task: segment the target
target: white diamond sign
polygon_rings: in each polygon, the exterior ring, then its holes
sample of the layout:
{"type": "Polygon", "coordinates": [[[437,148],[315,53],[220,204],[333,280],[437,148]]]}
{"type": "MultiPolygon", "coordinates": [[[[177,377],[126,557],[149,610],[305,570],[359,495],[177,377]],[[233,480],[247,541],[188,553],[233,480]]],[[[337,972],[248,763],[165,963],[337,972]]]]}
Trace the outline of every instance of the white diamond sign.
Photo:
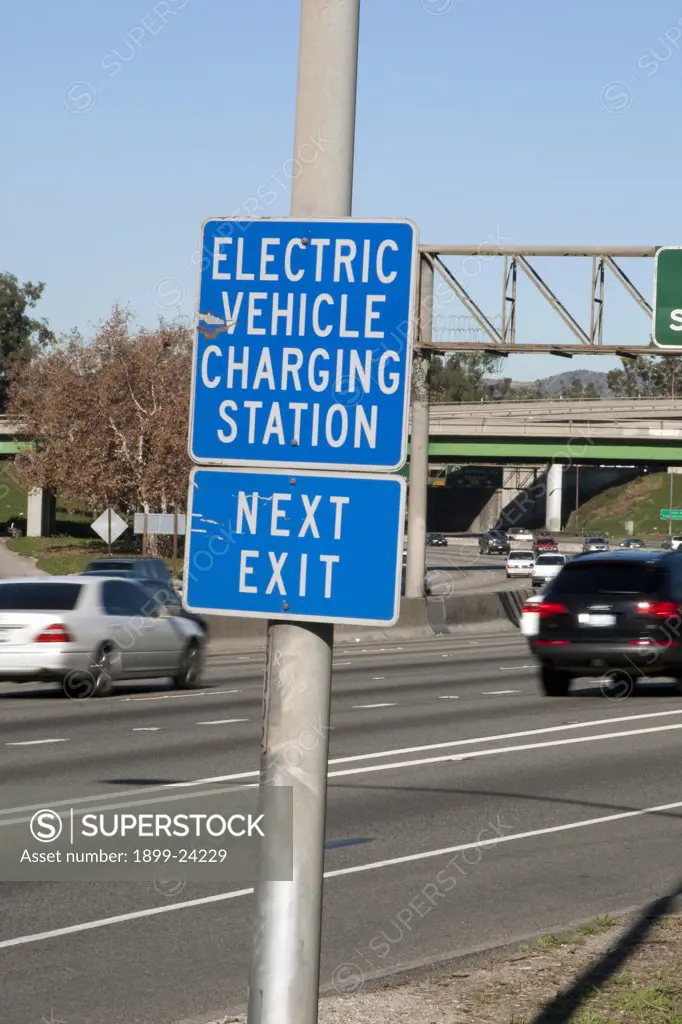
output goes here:
{"type": "Polygon", "coordinates": [[[127,528],[127,524],[116,512],[109,508],[102,513],[90,526],[106,543],[111,544],[123,534],[127,528]]]}

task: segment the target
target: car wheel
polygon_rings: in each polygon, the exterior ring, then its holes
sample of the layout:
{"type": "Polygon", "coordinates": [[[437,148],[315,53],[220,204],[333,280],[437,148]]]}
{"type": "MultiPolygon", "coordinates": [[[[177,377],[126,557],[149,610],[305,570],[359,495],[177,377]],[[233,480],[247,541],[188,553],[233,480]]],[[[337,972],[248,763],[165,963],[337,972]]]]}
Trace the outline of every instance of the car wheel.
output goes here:
{"type": "Polygon", "coordinates": [[[201,688],[201,675],[203,664],[203,654],[202,647],[196,640],[192,640],[185,649],[179,668],[171,679],[176,689],[191,690],[201,688]]]}
{"type": "Polygon", "coordinates": [[[570,675],[564,672],[545,666],[541,668],[540,682],[542,691],[545,695],[551,697],[558,697],[568,695],[572,681],[570,675]]]}
{"type": "Polygon", "coordinates": [[[113,666],[114,646],[110,643],[104,643],[94,656],[88,670],[70,673],[62,680],[62,688],[64,695],[73,700],[81,700],[93,697],[99,698],[109,696],[113,690],[113,666]]]}

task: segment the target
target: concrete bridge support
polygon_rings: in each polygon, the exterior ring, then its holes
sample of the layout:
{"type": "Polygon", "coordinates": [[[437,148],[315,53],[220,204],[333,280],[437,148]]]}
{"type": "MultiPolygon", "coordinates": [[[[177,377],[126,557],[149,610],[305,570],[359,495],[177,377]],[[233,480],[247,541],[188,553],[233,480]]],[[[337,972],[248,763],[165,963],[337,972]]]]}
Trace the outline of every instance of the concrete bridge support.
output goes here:
{"type": "Polygon", "coordinates": [[[561,531],[562,521],[562,498],[563,476],[563,465],[559,463],[552,463],[547,472],[546,516],[545,527],[550,533],[561,531]]]}
{"type": "Polygon", "coordinates": [[[54,494],[46,489],[39,488],[29,491],[27,505],[27,536],[32,537],[48,536],[54,531],[56,511],[56,503],[54,494]]]}

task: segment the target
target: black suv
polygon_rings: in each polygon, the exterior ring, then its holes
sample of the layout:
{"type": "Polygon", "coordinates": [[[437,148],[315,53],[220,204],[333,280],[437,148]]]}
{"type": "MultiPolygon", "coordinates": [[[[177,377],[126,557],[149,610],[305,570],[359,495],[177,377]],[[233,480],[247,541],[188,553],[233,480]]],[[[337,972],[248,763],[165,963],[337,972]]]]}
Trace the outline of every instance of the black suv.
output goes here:
{"type": "Polygon", "coordinates": [[[601,677],[610,689],[625,685],[630,693],[637,678],[664,676],[682,680],[682,553],[620,550],[609,553],[584,554],[566,564],[559,575],[548,583],[540,601],[531,601],[523,608],[524,630],[532,653],[539,662],[541,687],[546,696],[562,696],[568,694],[573,678],[601,677]]]}
{"type": "Polygon", "coordinates": [[[479,554],[509,554],[511,549],[510,542],[506,534],[502,531],[492,530],[482,535],[479,539],[479,554]]]}
{"type": "Polygon", "coordinates": [[[440,533],[429,533],[427,536],[427,546],[447,546],[447,541],[444,535],[440,533]]]}
{"type": "Polygon", "coordinates": [[[152,580],[172,586],[172,573],[163,559],[154,557],[136,557],[128,558],[114,557],[95,559],[87,565],[86,572],[100,572],[98,573],[124,571],[135,579],[152,580]]]}

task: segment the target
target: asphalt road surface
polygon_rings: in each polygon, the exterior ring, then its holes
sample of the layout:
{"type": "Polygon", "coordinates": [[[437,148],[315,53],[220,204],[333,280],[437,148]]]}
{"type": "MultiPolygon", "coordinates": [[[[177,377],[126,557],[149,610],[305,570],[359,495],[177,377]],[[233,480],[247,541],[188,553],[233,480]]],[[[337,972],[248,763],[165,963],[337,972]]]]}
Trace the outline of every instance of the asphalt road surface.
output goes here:
{"type": "MultiPolygon", "coordinates": [[[[566,699],[541,699],[522,638],[479,630],[411,643],[340,647],[335,652],[327,838],[322,987],[347,993],[376,975],[536,935],[600,914],[637,907],[677,886],[680,878],[682,697],[660,685],[624,701],[609,700],[587,683],[566,699]]],[[[248,886],[194,884],[166,896],[147,883],[5,883],[1,885],[0,962],[1,1019],[17,1024],[162,1024],[215,1020],[244,1006],[253,902],[248,886]]],[[[213,660],[204,691],[181,695],[160,684],[129,685],[111,699],[73,704],[47,688],[0,687],[0,805],[7,811],[11,785],[64,786],[94,782],[106,795],[169,783],[257,772],[260,731],[262,656],[243,654],[213,660]]]]}

